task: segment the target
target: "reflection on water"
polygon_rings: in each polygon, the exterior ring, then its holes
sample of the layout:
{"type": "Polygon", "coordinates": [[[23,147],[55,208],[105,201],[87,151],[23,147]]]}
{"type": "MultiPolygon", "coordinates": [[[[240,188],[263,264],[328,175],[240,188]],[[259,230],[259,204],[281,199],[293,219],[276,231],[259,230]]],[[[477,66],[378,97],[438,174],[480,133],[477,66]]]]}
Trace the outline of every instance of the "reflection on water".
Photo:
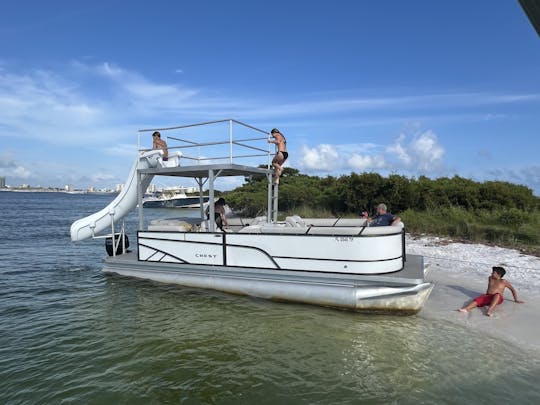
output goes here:
{"type": "Polygon", "coordinates": [[[536,387],[540,370],[540,362],[521,350],[453,324],[413,317],[369,316],[309,306],[286,304],[106,275],[99,272],[104,251],[101,241],[72,245],[68,239],[69,223],[78,216],[82,206],[90,212],[107,202],[103,197],[47,195],[37,201],[6,201],[0,192],[0,209],[15,212],[2,232],[10,234],[1,247],[0,310],[0,403],[29,403],[195,403],[203,402],[236,403],[360,403],[434,403],[491,402],[540,403],[540,395],[536,387]],[[23,213],[15,208],[20,205],[30,207],[23,213]]]}

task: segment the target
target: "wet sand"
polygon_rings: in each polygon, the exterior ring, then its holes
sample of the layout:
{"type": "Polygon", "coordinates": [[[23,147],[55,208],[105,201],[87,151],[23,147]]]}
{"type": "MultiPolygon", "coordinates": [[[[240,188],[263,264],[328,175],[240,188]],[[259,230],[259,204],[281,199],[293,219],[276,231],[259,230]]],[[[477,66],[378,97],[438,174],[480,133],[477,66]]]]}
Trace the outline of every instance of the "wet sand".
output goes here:
{"type": "Polygon", "coordinates": [[[489,270],[487,270],[484,278],[477,274],[457,274],[442,266],[431,266],[428,275],[428,280],[434,282],[435,286],[420,316],[433,319],[445,320],[493,337],[502,339],[523,349],[530,349],[540,355],[540,316],[539,312],[540,304],[540,297],[524,285],[518,282],[513,284],[517,291],[519,299],[525,301],[523,305],[514,302],[511,292],[506,288],[504,295],[504,302],[497,307],[492,317],[486,316],[487,307],[473,309],[468,313],[463,313],[456,311],[477,296],[486,292],[489,270]]]}

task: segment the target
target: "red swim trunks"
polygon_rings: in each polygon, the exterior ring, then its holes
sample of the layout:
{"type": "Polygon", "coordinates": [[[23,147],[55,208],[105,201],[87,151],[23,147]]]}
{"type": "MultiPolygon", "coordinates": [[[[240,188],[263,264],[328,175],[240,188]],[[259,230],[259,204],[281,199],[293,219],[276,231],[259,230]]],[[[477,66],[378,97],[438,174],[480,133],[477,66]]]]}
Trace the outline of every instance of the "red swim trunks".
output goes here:
{"type": "Polygon", "coordinates": [[[486,306],[491,304],[494,297],[494,296],[498,296],[499,297],[499,301],[497,305],[498,305],[502,304],[504,300],[502,295],[498,293],[495,294],[485,294],[478,297],[474,299],[474,300],[479,308],[480,307],[486,306]]]}

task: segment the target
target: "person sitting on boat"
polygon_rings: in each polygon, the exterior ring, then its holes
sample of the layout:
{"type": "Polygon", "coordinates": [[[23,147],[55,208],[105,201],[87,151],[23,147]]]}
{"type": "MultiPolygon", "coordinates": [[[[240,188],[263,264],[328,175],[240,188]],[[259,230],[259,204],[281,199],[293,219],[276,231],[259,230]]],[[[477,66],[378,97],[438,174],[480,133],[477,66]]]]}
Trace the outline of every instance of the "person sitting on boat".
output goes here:
{"type": "MultiPolygon", "coordinates": [[[[224,231],[223,227],[228,225],[226,217],[225,206],[226,202],[225,202],[224,198],[219,198],[214,205],[214,210],[215,222],[219,229],[224,231]]],[[[207,219],[210,219],[210,205],[208,205],[205,212],[206,212],[207,219]]]]}
{"type": "Polygon", "coordinates": [[[288,157],[288,153],[286,149],[286,140],[284,136],[280,132],[277,128],[271,129],[271,136],[275,139],[268,139],[268,143],[273,143],[276,145],[277,151],[272,161],[272,165],[275,170],[275,178],[274,183],[279,185],[279,180],[283,170],[282,166],[288,157]]]}
{"type": "Polygon", "coordinates": [[[156,131],[152,134],[153,140],[153,149],[162,149],[163,153],[162,160],[164,161],[168,161],[168,152],[167,143],[163,140],[161,138],[160,132],[156,131]]]}
{"type": "Polygon", "coordinates": [[[377,206],[377,213],[372,219],[368,218],[367,212],[364,212],[363,215],[368,221],[368,226],[388,226],[397,224],[401,221],[400,217],[394,215],[387,211],[387,207],[383,202],[377,206]]]}

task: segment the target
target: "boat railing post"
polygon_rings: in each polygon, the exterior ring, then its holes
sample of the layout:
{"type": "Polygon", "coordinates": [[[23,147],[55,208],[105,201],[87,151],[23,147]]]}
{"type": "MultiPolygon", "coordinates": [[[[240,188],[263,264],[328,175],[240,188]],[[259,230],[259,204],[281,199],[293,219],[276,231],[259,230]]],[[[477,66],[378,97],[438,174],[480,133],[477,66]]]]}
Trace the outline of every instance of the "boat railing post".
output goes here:
{"type": "Polygon", "coordinates": [[[403,267],[405,266],[406,258],[406,244],[405,233],[405,229],[403,226],[402,231],[402,261],[403,267]]]}
{"type": "Polygon", "coordinates": [[[272,220],[273,205],[272,204],[272,182],[273,180],[271,172],[268,172],[267,175],[268,186],[267,195],[267,200],[268,198],[267,205],[267,223],[270,223],[272,220]]]}
{"type": "Polygon", "coordinates": [[[204,207],[203,188],[203,181],[200,177],[196,180],[199,186],[199,200],[200,210],[200,214],[201,224],[204,220],[204,207]]]}
{"type": "Polygon", "coordinates": [[[215,232],[215,215],[214,192],[214,171],[210,168],[208,172],[209,192],[209,231],[211,232],[215,232]]]}
{"type": "Polygon", "coordinates": [[[267,142],[268,147],[267,162],[267,168],[269,171],[267,175],[268,184],[267,197],[268,201],[267,202],[267,221],[269,224],[272,220],[273,205],[272,202],[272,189],[273,177],[270,171],[271,167],[271,159],[270,161],[271,153],[271,143],[269,142],[270,138],[270,134],[267,134],[267,142]]]}
{"type": "Polygon", "coordinates": [[[229,121],[229,160],[232,165],[233,162],[233,122],[231,118],[229,121]]]}
{"type": "Polygon", "coordinates": [[[137,190],[138,212],[138,230],[143,230],[143,224],[144,220],[143,215],[143,191],[141,185],[142,176],[137,166],[137,190]]]}
{"type": "Polygon", "coordinates": [[[122,254],[124,254],[126,253],[125,236],[125,221],[123,220],[120,234],[122,241],[122,254]]]}
{"type": "Polygon", "coordinates": [[[111,227],[112,241],[113,253],[113,257],[117,256],[116,255],[116,247],[117,247],[115,235],[114,218],[114,209],[109,210],[109,212],[111,220],[111,227]]]}
{"type": "Polygon", "coordinates": [[[273,210],[273,222],[276,223],[277,223],[278,217],[278,202],[279,186],[278,184],[274,184],[273,189],[273,204],[272,202],[273,210]]]}

